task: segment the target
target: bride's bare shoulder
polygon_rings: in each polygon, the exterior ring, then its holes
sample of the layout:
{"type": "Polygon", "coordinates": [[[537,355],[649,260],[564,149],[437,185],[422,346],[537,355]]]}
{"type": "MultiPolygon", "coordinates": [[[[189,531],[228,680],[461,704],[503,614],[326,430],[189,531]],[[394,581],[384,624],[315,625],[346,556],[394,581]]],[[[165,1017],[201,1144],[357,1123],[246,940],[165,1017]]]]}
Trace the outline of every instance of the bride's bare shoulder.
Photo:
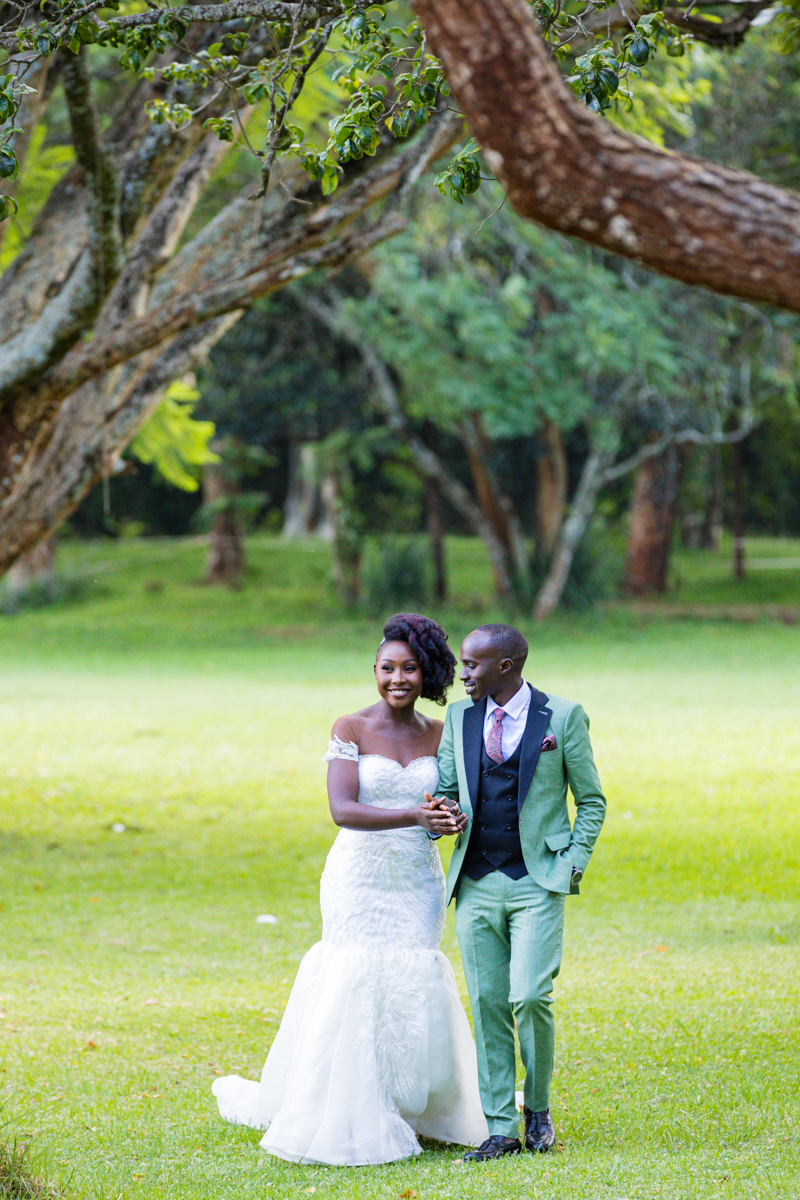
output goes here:
{"type": "MultiPolygon", "coordinates": [[[[369,729],[372,712],[372,708],[368,707],[351,714],[345,715],[336,719],[333,726],[333,730],[341,737],[343,732],[353,735],[357,733],[359,730],[364,731],[369,729]]],[[[351,740],[357,740],[354,736],[351,740]]]]}

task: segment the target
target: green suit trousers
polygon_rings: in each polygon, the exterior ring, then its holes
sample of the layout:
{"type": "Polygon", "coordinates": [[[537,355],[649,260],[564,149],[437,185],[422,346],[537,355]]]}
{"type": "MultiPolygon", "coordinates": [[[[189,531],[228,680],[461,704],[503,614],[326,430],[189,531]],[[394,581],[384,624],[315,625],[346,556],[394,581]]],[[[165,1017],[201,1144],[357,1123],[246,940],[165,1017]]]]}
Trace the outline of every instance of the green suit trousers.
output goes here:
{"type": "Polygon", "coordinates": [[[490,1134],[518,1137],[520,1116],[515,1104],[515,1020],[525,1075],[524,1102],[534,1112],[549,1108],[555,1037],[551,987],[561,965],[565,896],[542,888],[528,874],[517,881],[496,870],[476,881],[462,874],[457,885],[455,922],[471,1004],[475,1033],[481,1099],[490,1134]]]}

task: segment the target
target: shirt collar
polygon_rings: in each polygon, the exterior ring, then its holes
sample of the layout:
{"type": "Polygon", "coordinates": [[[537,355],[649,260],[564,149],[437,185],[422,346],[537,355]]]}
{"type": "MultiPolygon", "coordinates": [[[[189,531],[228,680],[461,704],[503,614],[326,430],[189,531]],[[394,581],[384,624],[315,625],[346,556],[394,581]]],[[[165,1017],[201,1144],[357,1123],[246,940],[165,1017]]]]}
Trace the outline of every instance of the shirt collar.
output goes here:
{"type": "MultiPolygon", "coordinates": [[[[513,719],[518,719],[530,704],[531,692],[529,685],[523,680],[520,688],[510,700],[502,706],[503,710],[513,719]]],[[[490,695],[487,700],[486,717],[499,707],[490,695]]]]}

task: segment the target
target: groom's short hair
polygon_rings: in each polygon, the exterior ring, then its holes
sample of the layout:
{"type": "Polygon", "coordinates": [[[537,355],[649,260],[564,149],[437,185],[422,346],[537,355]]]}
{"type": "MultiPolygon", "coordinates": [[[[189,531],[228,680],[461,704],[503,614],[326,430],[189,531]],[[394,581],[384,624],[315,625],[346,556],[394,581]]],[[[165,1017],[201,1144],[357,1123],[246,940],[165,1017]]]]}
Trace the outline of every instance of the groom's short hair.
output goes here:
{"type": "Polygon", "coordinates": [[[527,659],[529,647],[526,638],[514,627],[506,624],[496,623],[490,623],[477,627],[479,631],[488,635],[491,648],[500,653],[503,658],[510,658],[521,669],[527,659]]]}

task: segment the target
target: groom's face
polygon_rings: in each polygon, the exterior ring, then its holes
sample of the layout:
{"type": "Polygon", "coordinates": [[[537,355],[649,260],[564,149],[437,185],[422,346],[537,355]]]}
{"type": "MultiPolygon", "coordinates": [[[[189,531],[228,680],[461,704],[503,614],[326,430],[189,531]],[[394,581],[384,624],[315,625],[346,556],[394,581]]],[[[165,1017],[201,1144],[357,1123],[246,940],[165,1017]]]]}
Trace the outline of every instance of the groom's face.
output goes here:
{"type": "Polygon", "coordinates": [[[460,656],[462,667],[459,677],[469,697],[475,702],[487,696],[491,696],[506,683],[509,669],[513,669],[513,661],[492,648],[489,635],[477,629],[466,637],[461,647],[460,656]]]}

